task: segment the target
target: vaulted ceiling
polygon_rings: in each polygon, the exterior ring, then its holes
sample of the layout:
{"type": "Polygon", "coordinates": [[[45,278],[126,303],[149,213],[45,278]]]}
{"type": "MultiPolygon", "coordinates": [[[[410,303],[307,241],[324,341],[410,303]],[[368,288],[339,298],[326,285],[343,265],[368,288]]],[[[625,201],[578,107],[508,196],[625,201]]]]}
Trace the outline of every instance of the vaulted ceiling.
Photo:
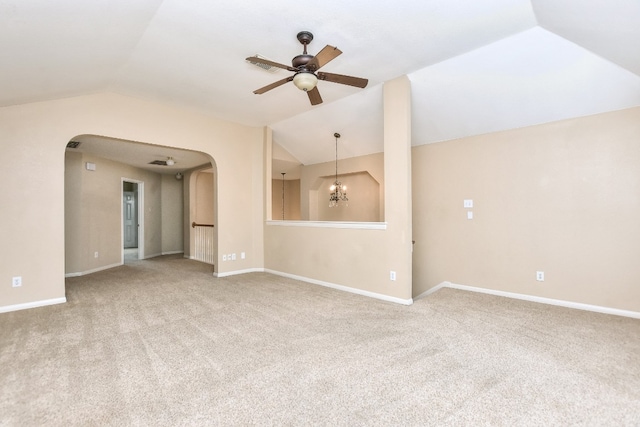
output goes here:
{"type": "Polygon", "coordinates": [[[1,106],[107,91],[193,108],[219,118],[252,126],[271,125],[275,141],[305,165],[333,159],[335,131],[341,132],[341,158],[382,151],[382,86],[385,81],[407,74],[412,84],[413,145],[424,144],[626,108],[640,104],[640,0],[399,0],[395,1],[333,0],[314,2],[235,0],[55,0],[0,0],[1,106]],[[323,67],[323,71],[369,78],[369,85],[363,89],[322,81],[317,84],[325,103],[312,107],[306,95],[290,83],[258,96],[252,91],[291,74],[283,69],[270,73],[243,60],[257,53],[285,65],[303,50],[295,35],[302,30],[311,31],[315,37],[308,50],[312,55],[329,43],[345,52],[323,67]]]}

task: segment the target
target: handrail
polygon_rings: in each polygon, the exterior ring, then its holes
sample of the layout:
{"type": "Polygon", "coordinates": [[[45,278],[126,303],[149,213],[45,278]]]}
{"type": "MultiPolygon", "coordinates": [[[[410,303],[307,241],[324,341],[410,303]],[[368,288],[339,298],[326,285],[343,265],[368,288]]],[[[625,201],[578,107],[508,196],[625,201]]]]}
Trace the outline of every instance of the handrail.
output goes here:
{"type": "Polygon", "coordinates": [[[195,228],[196,226],[207,227],[214,227],[214,225],[212,224],[197,224],[196,222],[192,222],[192,228],[195,228]]]}

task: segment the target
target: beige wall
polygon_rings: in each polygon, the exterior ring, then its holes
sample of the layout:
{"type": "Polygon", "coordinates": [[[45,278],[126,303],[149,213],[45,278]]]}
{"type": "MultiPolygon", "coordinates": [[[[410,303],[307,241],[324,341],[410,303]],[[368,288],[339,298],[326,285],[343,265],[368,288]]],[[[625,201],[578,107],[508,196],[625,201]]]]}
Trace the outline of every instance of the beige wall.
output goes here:
{"type": "Polygon", "coordinates": [[[87,229],[86,219],[82,207],[82,191],[83,171],[84,165],[82,152],[65,152],[64,191],[64,217],[65,225],[64,230],[65,246],[64,250],[65,260],[65,273],[85,271],[83,269],[85,253],[90,249],[85,249],[83,242],[83,233],[80,231],[87,229]]]}
{"type": "Polygon", "coordinates": [[[342,221],[379,222],[383,220],[381,216],[380,185],[368,172],[361,172],[338,176],[338,180],[346,189],[348,201],[344,202],[340,201],[337,206],[329,207],[330,188],[335,181],[335,176],[319,179],[317,188],[314,192],[315,198],[316,214],[312,215],[312,219],[323,221],[342,221]]]}
{"type": "Polygon", "coordinates": [[[198,172],[195,177],[196,181],[196,189],[195,194],[196,198],[195,205],[195,222],[199,224],[215,224],[214,211],[214,177],[213,173],[207,172],[198,172]]]}
{"type": "MultiPolygon", "coordinates": [[[[284,180],[284,220],[301,220],[300,207],[300,179],[284,180]]],[[[272,181],[272,218],[275,220],[282,220],[283,216],[283,181],[274,179],[272,181]]]]}
{"type": "Polygon", "coordinates": [[[0,182],[0,188],[4,199],[0,217],[2,245],[0,249],[0,307],[31,303],[52,299],[64,298],[65,250],[64,182],[65,178],[65,148],[68,141],[78,134],[90,134],[201,151],[211,156],[217,162],[218,191],[220,203],[218,213],[220,253],[246,251],[247,258],[230,263],[217,263],[221,272],[263,267],[263,217],[264,159],[263,129],[247,127],[222,121],[197,112],[113,94],[93,95],[0,108],[0,140],[4,155],[12,159],[3,169],[13,179],[0,182]],[[12,276],[22,276],[23,287],[11,288],[12,276]]]}
{"type": "MultiPolygon", "coordinates": [[[[65,230],[83,219],[73,212],[65,217],[65,192],[82,191],[81,166],[65,169],[65,144],[77,134],[93,134],[196,150],[209,154],[215,162],[219,203],[215,212],[220,254],[247,252],[247,259],[231,263],[218,260],[216,270],[222,273],[261,267],[403,299],[420,294],[444,281],[497,290],[636,311],[640,311],[640,270],[637,260],[640,249],[640,108],[429,145],[410,149],[410,94],[406,77],[385,84],[385,129],[384,184],[395,191],[386,194],[384,213],[387,230],[328,229],[263,225],[271,210],[271,131],[226,123],[194,112],[111,94],[96,95],[0,108],[0,141],[8,161],[3,168],[12,179],[0,182],[4,199],[0,217],[2,245],[0,249],[0,307],[64,297],[65,230]],[[474,199],[474,220],[467,220],[463,199],[474,199]],[[11,288],[11,276],[22,276],[23,287],[11,288]],[[546,281],[535,282],[535,270],[545,271],[546,281]],[[397,271],[398,280],[389,281],[389,270],[397,271]],[[411,238],[416,239],[412,269],[411,238]]],[[[87,251],[79,236],[70,235],[67,244],[72,258],[87,251]]],[[[70,156],[67,161],[77,166],[83,165],[82,157],[70,156]]]]}
{"type": "Polygon", "coordinates": [[[65,184],[65,219],[65,274],[84,273],[122,263],[122,178],[144,182],[144,245],[145,257],[158,256],[162,250],[161,178],[159,174],[146,171],[126,165],[90,155],[70,151],[66,153],[65,184]],[[85,162],[92,162],[96,167],[95,171],[86,170],[85,162]]]}
{"type": "Polygon", "coordinates": [[[339,180],[347,186],[348,197],[350,202],[348,207],[328,209],[329,188],[335,179],[335,161],[303,166],[301,170],[301,187],[300,192],[301,216],[302,220],[325,221],[384,221],[384,179],[385,175],[384,162],[384,153],[376,153],[374,154],[344,159],[340,159],[338,163],[339,180]]]}
{"type": "Polygon", "coordinates": [[[466,285],[640,312],[640,125],[640,107],[622,111],[418,147],[413,150],[413,206],[415,249],[413,267],[415,296],[443,281],[466,285]],[[463,199],[473,199],[474,220],[467,220],[463,199]],[[539,270],[545,272],[545,282],[536,282],[535,273],[539,270]]]}
{"type": "Polygon", "coordinates": [[[163,174],[161,177],[161,204],[162,250],[162,254],[183,252],[183,226],[184,222],[183,207],[184,200],[183,181],[175,179],[174,174],[163,174]]]}

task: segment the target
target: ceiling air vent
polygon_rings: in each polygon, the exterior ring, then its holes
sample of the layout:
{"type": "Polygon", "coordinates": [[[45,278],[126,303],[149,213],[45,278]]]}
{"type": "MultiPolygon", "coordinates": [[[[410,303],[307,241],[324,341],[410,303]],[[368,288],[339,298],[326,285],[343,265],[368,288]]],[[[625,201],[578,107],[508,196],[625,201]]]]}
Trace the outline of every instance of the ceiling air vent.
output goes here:
{"type": "Polygon", "coordinates": [[[151,165],[160,165],[165,166],[167,165],[166,161],[162,160],[155,160],[151,162],[148,163],[151,165]]]}
{"type": "Polygon", "coordinates": [[[82,143],[78,141],[70,141],[67,145],[66,147],[69,148],[78,148],[78,146],[82,143]]]}
{"type": "MultiPolygon", "coordinates": [[[[270,66],[266,64],[261,63],[253,62],[249,59],[246,61],[262,69],[271,73],[273,73],[277,72],[279,68],[270,66]]],[[[272,60],[263,56],[259,54],[255,54],[253,57],[264,59],[269,61],[273,61],[272,60]]]]}

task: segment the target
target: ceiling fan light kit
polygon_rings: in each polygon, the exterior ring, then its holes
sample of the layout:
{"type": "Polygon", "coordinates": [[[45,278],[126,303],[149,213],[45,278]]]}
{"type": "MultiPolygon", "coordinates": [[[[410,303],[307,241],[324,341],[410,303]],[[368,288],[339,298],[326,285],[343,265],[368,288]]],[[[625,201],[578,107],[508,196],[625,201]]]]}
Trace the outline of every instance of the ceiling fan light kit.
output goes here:
{"type": "Polygon", "coordinates": [[[299,72],[294,75],[293,80],[294,83],[297,88],[306,92],[314,89],[317,85],[318,79],[313,73],[307,72],[299,72]]]}
{"type": "Polygon", "coordinates": [[[362,88],[366,87],[368,83],[367,79],[337,74],[318,72],[319,69],[338,56],[343,52],[336,47],[327,45],[315,56],[307,53],[307,46],[313,39],[313,34],[307,31],[302,31],[298,33],[297,38],[303,46],[303,53],[294,57],[291,66],[282,64],[257,56],[249,57],[245,59],[252,64],[267,67],[275,67],[294,72],[294,75],[280,80],[268,85],[254,91],[255,94],[261,94],[292,81],[296,87],[306,92],[312,105],[317,105],[323,102],[317,87],[318,80],[321,80],[362,88]]]}

